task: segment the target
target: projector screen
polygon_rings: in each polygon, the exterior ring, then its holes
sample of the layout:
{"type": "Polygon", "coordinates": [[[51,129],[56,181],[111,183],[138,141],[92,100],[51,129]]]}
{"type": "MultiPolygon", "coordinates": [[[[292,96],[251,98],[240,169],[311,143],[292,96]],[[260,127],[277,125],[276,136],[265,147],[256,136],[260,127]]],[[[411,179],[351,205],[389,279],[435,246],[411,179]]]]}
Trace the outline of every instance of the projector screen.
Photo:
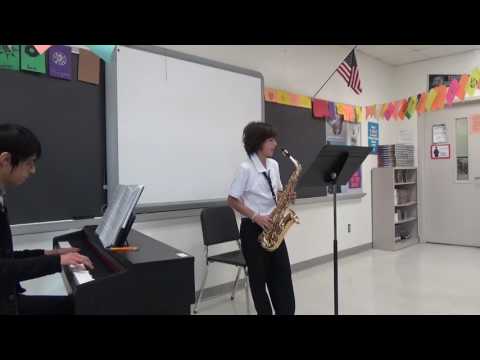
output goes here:
{"type": "Polygon", "coordinates": [[[246,70],[245,73],[218,68],[219,64],[198,63],[198,58],[191,61],[127,47],[120,47],[117,56],[117,100],[118,134],[118,183],[126,185],[142,183],[145,187],[139,205],[156,206],[225,200],[231,183],[240,163],[247,159],[242,143],[242,130],[249,121],[263,121],[263,79],[260,73],[246,70]]]}

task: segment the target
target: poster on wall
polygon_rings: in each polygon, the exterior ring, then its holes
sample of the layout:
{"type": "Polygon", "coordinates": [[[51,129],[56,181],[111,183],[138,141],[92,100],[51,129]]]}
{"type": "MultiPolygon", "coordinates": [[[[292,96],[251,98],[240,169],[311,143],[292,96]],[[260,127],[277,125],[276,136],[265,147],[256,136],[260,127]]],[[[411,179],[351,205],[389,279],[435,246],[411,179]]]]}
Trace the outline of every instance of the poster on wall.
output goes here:
{"type": "MultiPolygon", "coordinates": [[[[361,125],[354,123],[348,123],[347,126],[347,145],[352,146],[361,146],[361,125]]],[[[348,190],[357,189],[361,189],[361,168],[354,173],[348,183],[348,190]]]]}
{"type": "Polygon", "coordinates": [[[326,139],[327,143],[334,145],[347,145],[347,133],[346,128],[347,123],[344,123],[343,114],[332,119],[327,119],[326,124],[327,122],[326,131],[326,139]]]}
{"type": "Polygon", "coordinates": [[[410,144],[410,145],[414,144],[414,140],[413,131],[410,129],[402,129],[399,131],[399,135],[398,140],[400,144],[410,144]]]}
{"type": "MultiPolygon", "coordinates": [[[[343,115],[338,115],[331,119],[327,119],[326,124],[326,138],[327,144],[336,145],[347,145],[347,124],[344,120],[343,115]]],[[[340,184],[337,188],[337,193],[343,193],[348,192],[348,185],[340,186],[340,184]]],[[[327,193],[331,195],[332,190],[329,185],[327,188],[327,193]]]]}
{"type": "Polygon", "coordinates": [[[435,160],[446,159],[450,159],[450,144],[444,144],[442,145],[438,144],[435,144],[431,145],[431,159],[435,160]]]}
{"type": "Polygon", "coordinates": [[[368,125],[368,146],[372,148],[372,150],[371,154],[376,155],[378,155],[377,150],[379,143],[379,123],[369,122],[368,125]]]}
{"type": "Polygon", "coordinates": [[[18,71],[20,67],[20,54],[19,45],[10,45],[10,47],[7,45],[0,45],[0,69],[4,69],[9,70],[18,71]]]}
{"type": "Polygon", "coordinates": [[[361,125],[359,124],[353,123],[349,123],[347,126],[347,145],[352,146],[361,146],[361,137],[360,139],[361,133],[361,125]]]}
{"type": "Polygon", "coordinates": [[[446,124],[437,124],[439,125],[434,125],[432,126],[433,140],[433,144],[443,144],[448,143],[448,139],[447,128],[446,124]]]}
{"type": "Polygon", "coordinates": [[[446,75],[448,74],[430,74],[428,80],[428,90],[438,86],[444,85],[448,87],[453,80],[457,80],[459,82],[461,78],[462,75],[460,74],[446,75]]]}
{"type": "MultiPolygon", "coordinates": [[[[355,123],[348,123],[343,121],[343,116],[339,116],[335,119],[326,120],[326,137],[327,143],[335,145],[361,146],[361,124],[355,123]]],[[[343,193],[347,193],[353,189],[357,190],[361,189],[362,182],[361,179],[362,176],[360,168],[352,177],[347,184],[338,187],[337,192],[343,193]]],[[[327,188],[328,193],[331,193],[331,188],[327,188]]]]}

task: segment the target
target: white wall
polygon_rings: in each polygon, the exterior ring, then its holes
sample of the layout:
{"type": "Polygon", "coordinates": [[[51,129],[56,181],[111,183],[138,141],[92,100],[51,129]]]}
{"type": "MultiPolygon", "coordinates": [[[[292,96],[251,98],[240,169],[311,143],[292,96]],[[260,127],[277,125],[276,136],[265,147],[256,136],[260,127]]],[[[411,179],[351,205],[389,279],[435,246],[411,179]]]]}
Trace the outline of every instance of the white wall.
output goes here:
{"type": "MultiPolygon", "coordinates": [[[[335,46],[226,46],[178,45],[180,46],[163,46],[171,49],[259,71],[265,76],[265,86],[311,96],[328,77],[348,52],[348,48],[335,46]]],[[[302,224],[292,227],[289,233],[287,243],[292,264],[332,253],[333,225],[332,205],[328,203],[318,203],[294,206],[302,224]]],[[[338,75],[334,76],[317,97],[334,101],[364,105],[390,100],[392,96],[389,92],[393,74],[392,68],[359,52],[358,57],[363,90],[362,95],[355,95],[338,75]]],[[[360,200],[340,201],[338,208],[338,228],[339,250],[355,247],[371,242],[371,213],[370,170],[372,166],[376,166],[376,158],[370,157],[363,168],[363,189],[368,195],[360,200]],[[347,234],[347,224],[352,224],[352,232],[347,234]]],[[[198,217],[135,224],[135,228],[151,236],[196,256],[195,273],[197,290],[204,272],[202,234],[198,217]]],[[[208,287],[234,280],[234,270],[219,264],[214,264],[207,282],[208,287]]],[[[362,128],[362,145],[367,145],[367,125],[364,121],[362,128]]],[[[231,250],[231,246],[220,246],[217,251],[231,250]]]]}
{"type": "MultiPolygon", "coordinates": [[[[476,50],[471,52],[418,62],[393,68],[393,82],[390,84],[392,97],[388,100],[398,100],[427,91],[429,74],[457,74],[470,73],[475,67],[480,66],[480,51],[476,50]]],[[[402,142],[402,132],[408,132],[413,139],[413,143],[418,146],[418,118],[416,114],[410,119],[406,119],[402,121],[394,120],[387,121],[383,120],[380,121],[380,144],[392,144],[402,142]]],[[[416,148],[415,163],[418,164],[418,148],[416,148]]],[[[476,97],[480,93],[477,90],[476,97]]]]}
{"type": "MultiPolygon", "coordinates": [[[[165,47],[191,54],[259,71],[265,76],[265,86],[311,96],[327,78],[349,52],[348,48],[337,46],[223,46],[179,45],[165,47]]],[[[301,224],[293,227],[289,232],[287,242],[292,263],[296,263],[332,253],[333,225],[332,205],[327,203],[298,205],[294,207],[300,218],[301,224]]],[[[394,78],[393,68],[358,52],[357,56],[360,70],[363,91],[362,95],[357,95],[350,89],[346,87],[342,78],[336,74],[317,97],[334,101],[360,105],[369,105],[392,100],[393,94],[391,85],[394,78]]],[[[370,156],[363,167],[363,190],[368,194],[363,199],[340,201],[338,208],[338,228],[339,250],[351,248],[372,242],[370,171],[376,164],[376,157],[370,156]],[[347,224],[351,224],[352,233],[347,233],[347,224]]],[[[202,234],[198,217],[140,223],[136,223],[135,228],[163,242],[195,256],[195,277],[197,290],[204,273],[202,234]]],[[[229,267],[214,263],[210,272],[207,287],[233,281],[235,272],[229,267]]],[[[43,234],[39,237],[19,237],[23,248],[50,245],[49,234],[43,234]]],[[[44,280],[33,280],[27,289],[37,293],[43,293],[44,280]]],[[[367,146],[367,122],[362,124],[362,143],[367,146]]],[[[57,285],[48,285],[49,289],[57,288],[57,293],[61,293],[63,285],[56,277],[57,285]]],[[[231,250],[233,246],[218,246],[217,251],[231,250]]]]}
{"type": "Polygon", "coordinates": [[[480,66],[480,51],[477,50],[461,54],[423,61],[401,66],[394,68],[394,82],[393,91],[396,100],[426,91],[428,83],[428,74],[457,74],[470,73],[475,67],[480,66]]]}

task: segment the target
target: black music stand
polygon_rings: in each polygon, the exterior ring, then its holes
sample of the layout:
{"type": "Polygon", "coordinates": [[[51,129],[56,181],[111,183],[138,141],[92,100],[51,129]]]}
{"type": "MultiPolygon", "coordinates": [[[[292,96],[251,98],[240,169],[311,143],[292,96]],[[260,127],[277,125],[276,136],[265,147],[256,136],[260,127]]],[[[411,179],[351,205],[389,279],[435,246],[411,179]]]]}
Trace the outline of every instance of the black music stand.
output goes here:
{"type": "Polygon", "coordinates": [[[338,315],[338,265],[337,242],[337,211],[336,207],[337,195],[337,185],[344,185],[349,181],[353,174],[357,171],[372,149],[370,147],[366,147],[326,144],[321,150],[314,161],[301,178],[298,185],[299,187],[304,186],[312,187],[319,186],[331,186],[333,193],[334,217],[334,235],[333,246],[334,268],[334,309],[335,315],[338,315]]]}

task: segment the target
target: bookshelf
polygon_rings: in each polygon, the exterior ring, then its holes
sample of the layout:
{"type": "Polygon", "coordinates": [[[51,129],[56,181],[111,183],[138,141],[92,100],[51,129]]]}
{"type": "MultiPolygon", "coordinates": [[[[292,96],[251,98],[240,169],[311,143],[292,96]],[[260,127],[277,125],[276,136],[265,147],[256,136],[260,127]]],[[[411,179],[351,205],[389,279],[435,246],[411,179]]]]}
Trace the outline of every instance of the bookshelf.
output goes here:
{"type": "Polygon", "coordinates": [[[394,251],[419,243],[418,226],[417,178],[417,169],[413,167],[382,167],[372,169],[372,221],[373,247],[378,249],[394,251]]]}

